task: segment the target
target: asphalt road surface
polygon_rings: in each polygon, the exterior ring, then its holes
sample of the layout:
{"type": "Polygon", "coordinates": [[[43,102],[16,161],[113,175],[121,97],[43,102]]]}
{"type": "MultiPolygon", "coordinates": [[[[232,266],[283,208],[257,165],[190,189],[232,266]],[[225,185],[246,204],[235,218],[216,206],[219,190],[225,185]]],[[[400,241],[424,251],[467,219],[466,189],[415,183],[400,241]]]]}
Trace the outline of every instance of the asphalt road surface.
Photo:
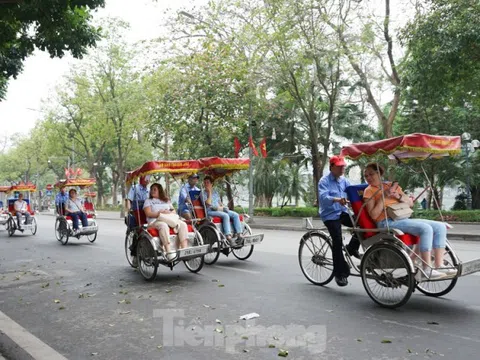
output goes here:
{"type": "MultiPolygon", "coordinates": [[[[17,335],[23,341],[30,341],[28,352],[45,358],[90,359],[213,359],[278,359],[280,349],[289,351],[287,359],[475,359],[480,351],[480,277],[472,275],[460,279],[454,290],[443,298],[429,298],[416,291],[404,307],[394,310],[380,308],[368,297],[359,278],[350,278],[349,286],[340,289],[333,281],[327,288],[311,285],[302,275],[297,258],[300,232],[264,230],[264,242],[256,247],[250,259],[243,261],[221,255],[216,265],[204,267],[198,274],[191,274],[181,263],[172,270],[161,265],[155,282],[145,282],[140,274],[129,266],[124,255],[124,226],[121,220],[99,220],[100,229],[96,243],[90,244],[87,239],[71,240],[65,247],[56,240],[54,234],[54,217],[41,214],[38,218],[39,229],[35,236],[17,233],[10,239],[5,231],[0,231],[0,316],[0,352],[7,358],[13,352],[18,359],[25,355],[20,349],[15,350],[4,334],[19,326],[26,330],[17,335]],[[241,321],[240,316],[256,312],[260,317],[241,321]]],[[[480,242],[457,241],[453,245],[462,261],[480,257],[480,242]]]]}

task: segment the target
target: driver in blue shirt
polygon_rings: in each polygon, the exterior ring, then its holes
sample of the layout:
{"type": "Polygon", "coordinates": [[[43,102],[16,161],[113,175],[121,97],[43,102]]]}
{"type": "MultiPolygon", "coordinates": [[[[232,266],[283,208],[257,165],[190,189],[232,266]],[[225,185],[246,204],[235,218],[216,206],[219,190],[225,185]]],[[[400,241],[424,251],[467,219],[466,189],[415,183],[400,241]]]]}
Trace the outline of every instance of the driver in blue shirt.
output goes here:
{"type": "Polygon", "coordinates": [[[178,203],[178,214],[187,220],[192,220],[192,215],[188,206],[187,203],[191,203],[188,193],[191,191],[199,191],[200,189],[196,186],[199,180],[199,174],[193,174],[188,177],[188,182],[180,189],[178,203]]]}
{"type": "MultiPolygon", "coordinates": [[[[327,228],[330,234],[332,240],[333,272],[336,282],[338,286],[345,286],[349,283],[347,279],[350,274],[350,268],[344,257],[342,249],[343,242],[342,231],[342,225],[353,228],[353,224],[345,206],[347,202],[345,190],[350,184],[348,180],[343,176],[345,171],[346,164],[343,157],[337,156],[332,156],[329,161],[330,167],[330,173],[322,177],[318,184],[318,189],[320,205],[320,217],[327,228]]],[[[361,259],[359,251],[360,242],[354,234],[346,248],[347,252],[351,255],[361,259]]]]}
{"type": "Polygon", "coordinates": [[[60,192],[56,195],[55,200],[56,209],[58,214],[64,215],[64,207],[68,200],[69,200],[69,196],[66,192],[66,188],[64,185],[60,187],[60,192]]]}

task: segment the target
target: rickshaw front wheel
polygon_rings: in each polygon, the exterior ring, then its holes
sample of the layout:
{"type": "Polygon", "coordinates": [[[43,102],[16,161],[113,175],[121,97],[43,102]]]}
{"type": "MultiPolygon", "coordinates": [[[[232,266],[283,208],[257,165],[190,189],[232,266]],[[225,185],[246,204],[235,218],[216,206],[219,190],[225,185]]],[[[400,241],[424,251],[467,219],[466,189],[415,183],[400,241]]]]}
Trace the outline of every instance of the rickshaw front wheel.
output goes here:
{"type": "Polygon", "coordinates": [[[210,245],[207,253],[204,257],[204,262],[208,265],[212,265],[218,260],[220,253],[221,248],[220,247],[220,240],[219,235],[217,231],[213,229],[212,225],[205,225],[200,227],[199,231],[202,237],[203,241],[205,245],[210,245]]]}
{"type": "Polygon", "coordinates": [[[371,246],[365,253],[362,259],[361,266],[361,275],[364,288],[371,299],[378,304],[387,308],[396,308],[405,304],[409,299],[415,287],[415,279],[409,262],[408,255],[404,254],[399,248],[394,245],[386,243],[379,243],[371,246]]]}
{"type": "Polygon", "coordinates": [[[11,236],[13,235],[16,229],[15,223],[12,217],[10,217],[8,221],[8,235],[11,236]]]}
{"type": "MultiPolygon", "coordinates": [[[[201,257],[197,257],[187,260],[185,260],[184,263],[188,270],[193,273],[197,273],[198,272],[203,268],[204,264],[204,256],[199,256],[201,257]]],[[[203,245],[203,241],[201,236],[199,232],[195,230],[195,237],[193,240],[193,244],[190,246],[199,246],[203,245]]]]}
{"type": "Polygon", "coordinates": [[[31,231],[32,235],[35,235],[37,231],[37,223],[35,218],[32,218],[31,227],[31,231]]]}
{"type": "MultiPolygon", "coordinates": [[[[438,297],[448,294],[455,286],[459,278],[455,277],[444,280],[434,281],[427,281],[416,284],[418,290],[427,296],[438,297]]],[[[451,247],[447,244],[446,244],[443,263],[447,267],[458,267],[458,262],[454,255],[453,255],[451,247]]],[[[432,251],[432,258],[431,263],[433,264],[435,259],[432,251]]]]}
{"type": "Polygon", "coordinates": [[[126,233],[125,240],[125,253],[127,260],[131,267],[135,268],[139,267],[134,265],[134,260],[135,256],[131,254],[131,249],[130,249],[133,243],[135,235],[135,231],[133,230],[128,229],[126,233]]]}
{"type": "MultiPolygon", "coordinates": [[[[254,245],[250,245],[248,246],[243,246],[238,248],[232,247],[232,252],[235,257],[240,260],[247,260],[252,254],[254,249],[254,245]]],[[[252,231],[248,224],[244,224],[244,229],[242,234],[243,236],[247,236],[252,235],[252,231]]]]}
{"type": "Polygon", "coordinates": [[[137,246],[137,252],[138,268],[143,277],[148,281],[152,281],[155,279],[158,269],[159,264],[158,261],[157,254],[152,244],[149,239],[143,236],[141,237],[137,246]]]}

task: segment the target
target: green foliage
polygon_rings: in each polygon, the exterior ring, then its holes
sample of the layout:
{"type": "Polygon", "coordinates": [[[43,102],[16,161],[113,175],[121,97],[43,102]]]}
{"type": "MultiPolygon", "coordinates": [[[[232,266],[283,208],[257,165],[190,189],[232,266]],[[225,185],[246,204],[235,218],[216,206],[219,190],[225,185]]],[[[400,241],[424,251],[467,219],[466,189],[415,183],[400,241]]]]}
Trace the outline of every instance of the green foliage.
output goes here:
{"type": "Polygon", "coordinates": [[[24,1],[0,3],[0,101],[5,97],[7,82],[11,77],[16,78],[22,70],[24,60],[33,53],[35,48],[48,52],[51,57],[63,57],[66,52],[70,52],[74,58],[83,58],[88,48],[94,46],[100,38],[100,30],[91,25],[91,10],[104,6],[104,0],[81,0],[75,1],[33,0],[31,1],[24,1]]]}
{"type": "MultiPolygon", "coordinates": [[[[462,211],[443,211],[442,213],[445,221],[450,222],[480,222],[480,210],[464,210],[462,211]]],[[[428,219],[433,220],[442,221],[438,211],[432,210],[421,210],[419,211],[415,211],[413,215],[414,218],[428,219]]]]}

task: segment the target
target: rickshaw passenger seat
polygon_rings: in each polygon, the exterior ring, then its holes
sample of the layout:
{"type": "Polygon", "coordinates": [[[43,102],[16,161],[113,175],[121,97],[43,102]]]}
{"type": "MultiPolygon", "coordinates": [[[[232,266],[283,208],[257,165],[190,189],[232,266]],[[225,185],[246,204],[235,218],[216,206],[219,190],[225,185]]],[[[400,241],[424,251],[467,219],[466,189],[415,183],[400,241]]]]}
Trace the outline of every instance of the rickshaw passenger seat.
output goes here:
{"type": "Polygon", "coordinates": [[[205,208],[204,207],[203,202],[201,198],[201,191],[197,190],[193,190],[189,191],[190,198],[192,202],[194,213],[196,219],[202,219],[206,218],[205,208]]]}
{"type": "MultiPolygon", "coordinates": [[[[350,202],[353,211],[355,216],[358,217],[359,216],[357,224],[362,229],[377,229],[376,223],[372,220],[367,211],[368,210],[364,206],[360,214],[360,210],[363,204],[363,193],[366,188],[369,184],[362,184],[358,185],[353,185],[346,188],[347,197],[350,202]]],[[[402,241],[405,245],[410,246],[415,245],[419,241],[419,237],[409,234],[406,234],[398,236],[402,241]]],[[[361,234],[364,239],[374,236],[377,232],[366,232],[361,234]]]]}

